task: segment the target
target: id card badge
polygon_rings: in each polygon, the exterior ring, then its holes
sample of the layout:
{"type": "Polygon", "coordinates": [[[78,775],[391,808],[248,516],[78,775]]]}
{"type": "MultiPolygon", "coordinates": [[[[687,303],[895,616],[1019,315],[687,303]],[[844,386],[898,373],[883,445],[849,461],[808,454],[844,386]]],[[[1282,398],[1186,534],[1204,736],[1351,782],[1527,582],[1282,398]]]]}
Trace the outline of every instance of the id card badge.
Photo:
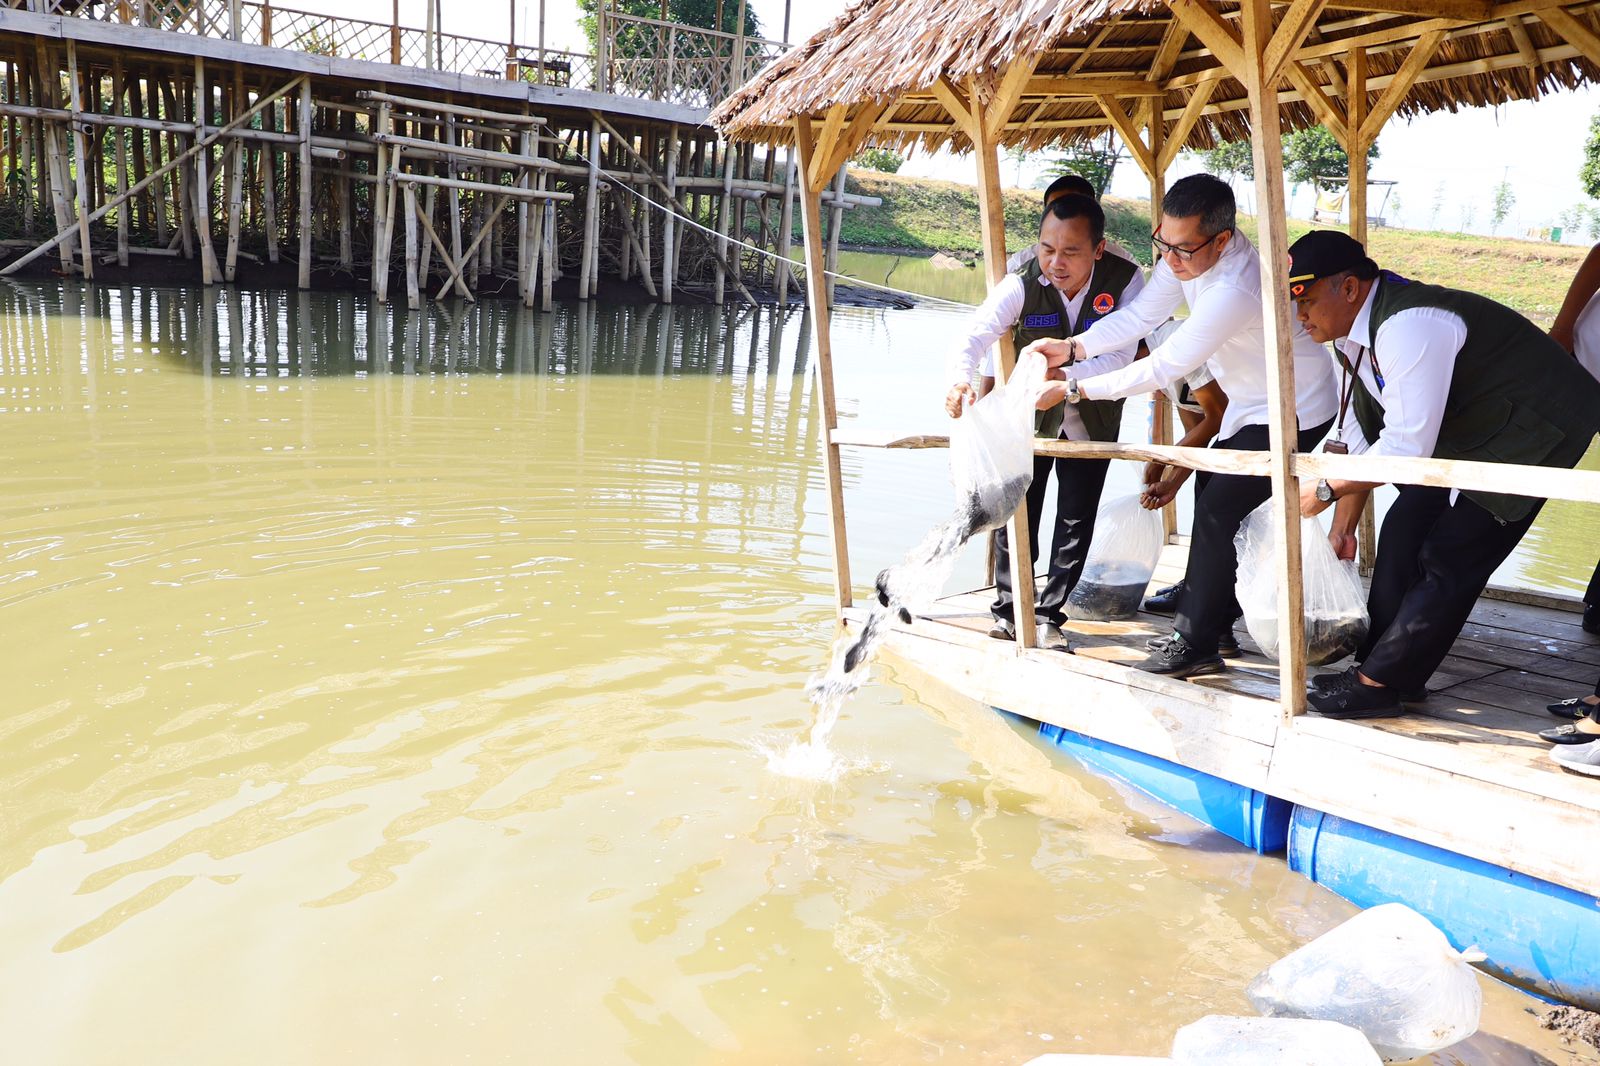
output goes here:
{"type": "Polygon", "coordinates": [[[1342,455],[1349,454],[1349,450],[1347,444],[1341,440],[1337,439],[1325,442],[1323,448],[1324,453],[1342,455]]]}

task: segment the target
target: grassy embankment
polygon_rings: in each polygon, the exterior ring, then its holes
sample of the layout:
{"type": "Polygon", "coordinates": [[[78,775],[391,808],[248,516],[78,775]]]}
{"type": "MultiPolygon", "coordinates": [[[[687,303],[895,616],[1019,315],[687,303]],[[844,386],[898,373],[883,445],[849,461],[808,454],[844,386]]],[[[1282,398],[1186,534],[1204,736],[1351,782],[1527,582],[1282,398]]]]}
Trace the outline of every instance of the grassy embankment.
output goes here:
{"type": "MultiPolygon", "coordinates": [[[[1587,249],[1550,243],[1439,232],[1378,228],[1370,231],[1370,252],[1382,266],[1418,280],[1475,291],[1510,305],[1542,325],[1549,325],[1587,249]]],[[[980,231],[975,187],[957,183],[851,170],[850,190],[883,199],[881,208],[859,207],[846,213],[840,239],[848,245],[945,252],[966,258],[979,253],[980,231]]],[[[1107,198],[1108,233],[1148,264],[1150,252],[1148,202],[1107,198]]],[[[1006,189],[1007,245],[1015,250],[1035,239],[1040,194],[1037,190],[1006,189]]],[[[1305,220],[1291,218],[1288,229],[1291,240],[1313,227],[1305,220]]],[[[1241,218],[1241,229],[1254,240],[1257,233],[1254,218],[1241,218]]]]}

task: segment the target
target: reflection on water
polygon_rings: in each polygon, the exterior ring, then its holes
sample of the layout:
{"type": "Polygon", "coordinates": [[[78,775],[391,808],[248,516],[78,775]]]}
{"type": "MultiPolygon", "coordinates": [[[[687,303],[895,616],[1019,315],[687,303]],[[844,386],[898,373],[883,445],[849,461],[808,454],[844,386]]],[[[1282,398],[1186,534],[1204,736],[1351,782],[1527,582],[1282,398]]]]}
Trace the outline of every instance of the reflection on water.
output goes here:
{"type": "MultiPolygon", "coordinates": [[[[388,317],[341,296],[91,288],[70,284],[0,288],[0,615],[6,697],[0,718],[0,1028],[15,1062],[793,1062],[1018,1061],[1049,1049],[1161,1052],[1178,1026],[1212,1010],[1242,1011],[1249,976],[1350,910],[1314,885],[1045,754],[1024,729],[947,694],[870,684],[841,721],[833,743],[865,767],[829,788],[772,778],[751,740],[803,734],[812,713],[801,688],[826,657],[831,588],[813,394],[799,317],[705,309],[579,309],[539,317],[503,304],[388,317]]],[[[847,485],[865,573],[949,508],[938,461],[853,456],[847,485]]],[[[841,348],[859,356],[841,383],[845,410],[921,403],[915,373],[949,331],[947,319],[841,315],[841,348]]],[[[1495,1062],[1498,1038],[1541,1047],[1517,996],[1490,989],[1491,1030],[1458,1059],[1495,1062]]]]}

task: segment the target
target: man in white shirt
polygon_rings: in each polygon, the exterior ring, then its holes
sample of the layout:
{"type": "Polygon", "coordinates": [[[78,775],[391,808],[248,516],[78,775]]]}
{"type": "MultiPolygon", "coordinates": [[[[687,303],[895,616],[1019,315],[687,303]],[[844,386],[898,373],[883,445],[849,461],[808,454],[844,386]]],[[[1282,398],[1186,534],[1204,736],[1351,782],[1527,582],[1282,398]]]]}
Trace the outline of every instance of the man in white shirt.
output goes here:
{"type": "MultiPolygon", "coordinates": [[[[1416,456],[1572,468],[1600,429],[1600,385],[1556,342],[1515,311],[1475,294],[1410,281],[1378,268],[1359,243],[1340,231],[1316,231],[1291,245],[1291,290],[1299,319],[1313,337],[1334,342],[1345,385],[1340,415],[1343,448],[1353,455],[1416,456]]],[[[1384,519],[1368,601],[1370,629],[1351,669],[1317,678],[1308,702],[1326,717],[1354,718],[1398,715],[1401,703],[1426,698],[1426,681],[1445,658],[1488,580],[1530,527],[1544,500],[1518,495],[1405,485],[1384,519]]],[[[1341,558],[1354,557],[1354,531],[1368,494],[1379,483],[1333,480],[1302,483],[1301,512],[1311,517],[1338,501],[1330,538],[1341,558]]]]}
{"type": "MultiPolygon", "coordinates": [[[[1600,378],[1600,293],[1600,243],[1592,247],[1570,285],[1561,307],[1550,329],[1550,335],[1595,377],[1600,378]]],[[[1600,633],[1600,564],[1596,564],[1582,601],[1586,604],[1581,625],[1587,632],[1600,633]]],[[[1591,698],[1589,705],[1594,708],[1600,704],[1591,698]]]]}
{"type": "MultiPolygon", "coordinates": [[[[1151,239],[1161,256],[1144,291],[1115,316],[1066,341],[1044,341],[1030,347],[1045,352],[1053,366],[1066,366],[1066,379],[1048,389],[1040,404],[1121,398],[1166,387],[1205,363],[1229,400],[1214,448],[1267,450],[1270,412],[1259,258],[1251,243],[1235,230],[1235,203],[1231,187],[1211,175],[1199,174],[1178,180],[1162,200],[1162,223],[1151,239]],[[1191,315],[1148,357],[1130,366],[1104,355],[1150,333],[1185,302],[1191,315]]],[[[1141,669],[1181,678],[1224,670],[1218,642],[1234,621],[1235,535],[1244,517],[1271,495],[1269,478],[1214,474],[1196,500],[1190,552],[1172,636],[1153,642],[1141,669]]],[[[1325,350],[1297,327],[1293,335],[1299,451],[1311,450],[1328,430],[1337,406],[1333,369],[1325,350]]]]}
{"type": "MultiPolygon", "coordinates": [[[[1037,338],[1067,336],[1110,314],[1138,292],[1144,282],[1134,263],[1105,255],[1104,212],[1093,199],[1069,193],[1048,205],[1040,224],[1039,257],[1000,281],[972,316],[966,334],[952,352],[947,412],[956,418],[975,397],[971,382],[983,354],[1003,335],[1010,332],[1019,347],[1037,338]]],[[[1056,512],[1048,577],[1036,604],[1041,647],[1070,650],[1060,627],[1065,618],[1065,603],[1083,570],[1108,461],[1075,461],[1036,455],[1033,479],[1026,498],[1034,559],[1038,552],[1038,529],[1050,473],[1055,471],[1057,487],[1056,512]]],[[[1037,435],[1075,440],[1116,440],[1122,404],[1106,403],[1040,414],[1035,429],[1037,435]]],[[[990,608],[995,621],[990,637],[1014,639],[1014,619],[1007,540],[1002,529],[998,534],[994,579],[998,598],[990,608]]],[[[1132,362],[1137,340],[1107,357],[1113,361],[1132,362]]]]}

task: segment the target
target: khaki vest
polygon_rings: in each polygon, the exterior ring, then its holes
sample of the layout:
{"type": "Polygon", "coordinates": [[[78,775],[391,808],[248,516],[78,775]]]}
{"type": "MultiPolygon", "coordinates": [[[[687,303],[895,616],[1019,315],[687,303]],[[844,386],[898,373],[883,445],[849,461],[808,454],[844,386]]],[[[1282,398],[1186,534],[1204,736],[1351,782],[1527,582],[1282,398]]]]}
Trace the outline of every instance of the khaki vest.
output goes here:
{"type": "MultiPolygon", "coordinates": [[[[1467,339],[1457,356],[1433,457],[1570,468],[1582,457],[1600,427],[1600,384],[1561,346],[1517,312],[1477,294],[1414,282],[1386,271],[1377,280],[1369,334],[1375,339],[1382,324],[1399,311],[1420,307],[1442,308],[1460,316],[1467,326],[1467,339]]],[[[1528,497],[1467,490],[1462,493],[1504,522],[1519,521],[1531,511],[1536,501],[1528,497]]],[[[1368,441],[1376,441],[1384,426],[1383,407],[1357,377],[1351,406],[1368,441]]],[[[1373,354],[1378,370],[1386,365],[1385,353],[1374,345],[1373,354]]],[[[1350,370],[1344,354],[1335,348],[1338,360],[1350,370]]]]}
{"type": "MultiPolygon", "coordinates": [[[[1062,295],[1051,285],[1039,283],[1042,271],[1037,257],[1016,271],[1024,286],[1024,306],[1012,333],[1019,352],[1028,344],[1041,339],[1062,339],[1082,333],[1094,323],[1120,306],[1124,290],[1138,269],[1137,265],[1118,256],[1103,253],[1093,270],[1077,323],[1068,322],[1062,295]]],[[[1092,440],[1116,442],[1120,426],[1123,401],[1087,400],[1078,403],[1078,411],[1092,440]]],[[[1036,413],[1036,436],[1052,438],[1059,436],[1065,407],[1059,404],[1049,410],[1036,413]]]]}

